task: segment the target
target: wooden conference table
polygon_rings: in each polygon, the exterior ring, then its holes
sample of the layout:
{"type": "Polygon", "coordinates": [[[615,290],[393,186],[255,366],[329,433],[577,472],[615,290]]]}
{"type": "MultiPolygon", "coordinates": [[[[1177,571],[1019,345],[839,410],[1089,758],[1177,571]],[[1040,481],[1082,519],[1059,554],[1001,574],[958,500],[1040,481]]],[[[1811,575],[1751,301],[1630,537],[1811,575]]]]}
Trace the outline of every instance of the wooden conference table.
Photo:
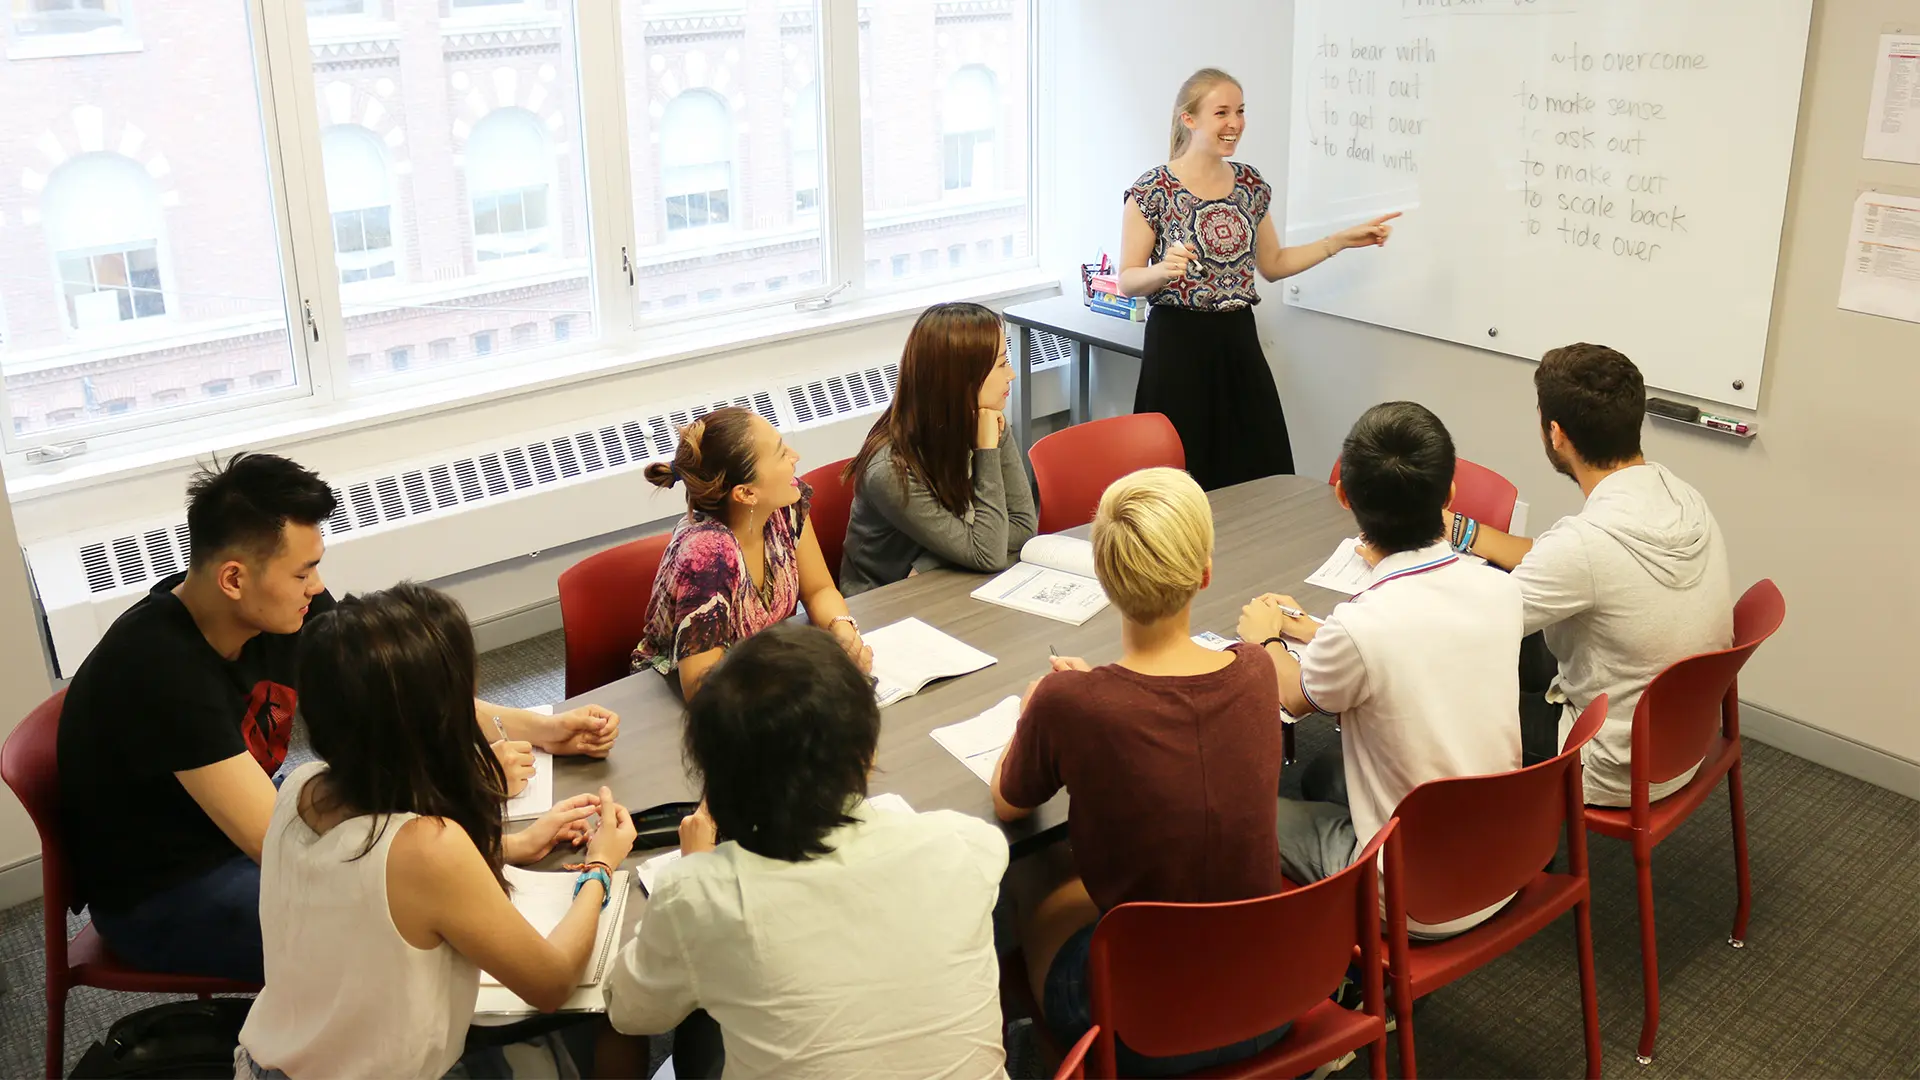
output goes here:
{"type": "MultiPolygon", "coordinates": [[[[1048,671],[1048,648],[1098,664],[1114,661],[1121,655],[1120,614],[1111,606],[1079,627],[985,603],[969,596],[984,576],[937,570],[851,598],[848,607],[866,630],[912,616],[997,658],[997,663],[979,672],[936,683],[884,710],[872,791],[898,793],[917,811],[948,809],[995,821],[988,787],[929,736],[932,729],[971,718],[1048,671]]],[[[1342,538],[1354,535],[1355,523],[1324,481],[1286,476],[1261,479],[1211,493],[1216,530],[1213,579],[1194,604],[1193,629],[1233,636],[1241,608],[1252,596],[1265,592],[1291,593],[1309,611],[1323,616],[1345,596],[1303,583],[1342,538]]],[[[697,797],[684,769],[681,747],[682,703],[664,678],[648,670],[574,698],[560,709],[591,701],[619,713],[622,733],[608,759],[560,758],[555,765],[555,799],[608,786],[620,803],[634,809],[697,797]]],[[[1064,792],[1024,821],[1004,826],[1015,859],[1051,841],[1068,817],[1064,792]]],[[[652,854],[640,851],[628,865],[652,854]]]]}

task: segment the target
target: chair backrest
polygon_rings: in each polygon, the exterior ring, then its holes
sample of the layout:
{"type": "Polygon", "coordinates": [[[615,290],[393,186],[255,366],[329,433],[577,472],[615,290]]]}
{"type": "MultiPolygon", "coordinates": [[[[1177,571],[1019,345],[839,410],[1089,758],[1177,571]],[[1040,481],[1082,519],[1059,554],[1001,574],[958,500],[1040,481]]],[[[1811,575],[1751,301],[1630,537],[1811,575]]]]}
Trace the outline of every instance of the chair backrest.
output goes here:
{"type": "Polygon", "coordinates": [[[1759,645],[1778,630],[1784,619],[1786,602],[1771,579],[1763,579],[1751,586],[1734,606],[1734,643],[1726,650],[1701,654],[1677,661],[1654,678],[1639,700],[1634,711],[1630,766],[1633,782],[1660,783],[1676,777],[1702,760],[1715,734],[1720,731],[1736,698],[1738,673],[1759,645]]]}
{"type": "MultiPolygon", "coordinates": [[[[1518,498],[1517,487],[1495,471],[1463,458],[1457,458],[1453,481],[1456,489],[1452,508],[1457,512],[1503,532],[1511,529],[1518,498]]],[[[1340,476],[1340,463],[1337,458],[1329,477],[1329,485],[1337,483],[1340,476]]]]}
{"type": "Polygon", "coordinates": [[[836,587],[840,581],[844,541],[854,492],[852,483],[841,481],[842,472],[852,459],[848,458],[809,471],[800,478],[813,489],[809,513],[808,526],[815,536],[836,587]]]}
{"type": "Polygon", "coordinates": [[[1387,856],[1388,890],[1398,893],[1400,909],[1411,920],[1431,925],[1452,921],[1483,909],[1521,889],[1554,857],[1563,829],[1576,844],[1586,828],[1581,813],[1581,751],[1605,722],[1607,702],[1604,694],[1597,697],[1579,716],[1560,754],[1545,762],[1508,772],[1441,779],[1421,784],[1403,798],[1393,813],[1401,825],[1387,856]]]}
{"type": "Polygon", "coordinates": [[[1347,869],[1320,882],[1269,897],[1216,904],[1127,903],[1103,916],[1092,938],[1089,971],[1093,1022],[1102,1030],[1092,1054],[1095,1075],[1114,1075],[1113,1045],[1116,1037],[1137,1053],[1156,1057],[1195,1052],[1255,1037],[1301,1016],[1337,989],[1359,947],[1362,971],[1378,979],[1380,939],[1377,854],[1395,827],[1389,822],[1347,869]]]}
{"type": "Polygon", "coordinates": [[[1029,454],[1038,491],[1038,532],[1059,532],[1091,522],[1105,488],[1122,476],[1150,467],[1186,468],[1184,449],[1177,431],[1162,413],[1138,413],[1097,420],[1069,427],[1037,440],[1029,454]]]}
{"type": "Polygon", "coordinates": [[[630,674],[632,653],[643,635],[653,589],[671,533],[646,537],[591,555],[563,571],[557,580],[565,641],[565,680],[567,696],[574,697],[630,674]]]}
{"type": "Polygon", "coordinates": [[[21,801],[41,838],[43,905],[49,977],[66,978],[66,911],[72,896],[71,869],[66,856],[60,828],[61,819],[57,757],[58,728],[66,691],[62,688],[36,707],[14,728],[0,748],[0,777],[21,801]]]}
{"type": "Polygon", "coordinates": [[[1093,1025],[1074,1045],[1064,1058],[1061,1065],[1054,1075],[1054,1080],[1086,1080],[1085,1060],[1100,1031],[1099,1025],[1093,1025]]]}

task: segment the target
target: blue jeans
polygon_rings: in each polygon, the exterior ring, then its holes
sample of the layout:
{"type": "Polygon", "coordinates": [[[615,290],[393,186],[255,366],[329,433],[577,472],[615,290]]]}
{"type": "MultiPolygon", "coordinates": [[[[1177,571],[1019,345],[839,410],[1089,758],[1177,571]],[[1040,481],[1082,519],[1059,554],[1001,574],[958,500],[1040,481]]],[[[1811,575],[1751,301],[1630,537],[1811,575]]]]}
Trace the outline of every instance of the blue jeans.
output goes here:
{"type": "Polygon", "coordinates": [[[152,972],[214,976],[256,983],[264,983],[261,927],[259,915],[260,866],[245,855],[239,855],[195,878],[180,883],[149,897],[125,912],[92,911],[93,922],[118,957],[133,965],[152,972]]]}
{"type": "MultiPolygon", "coordinates": [[[[1088,969],[1091,941],[1096,924],[1091,924],[1072,934],[1051,963],[1045,979],[1043,1008],[1049,1027],[1063,1050],[1078,1041],[1092,1024],[1088,969]]],[[[1116,1063],[1120,1075],[1132,1077],[1175,1077],[1210,1067],[1241,1061],[1265,1050],[1283,1039],[1291,1027],[1291,1022],[1254,1038],[1215,1049],[1168,1057],[1147,1057],[1133,1051],[1116,1037],[1116,1063]]]]}

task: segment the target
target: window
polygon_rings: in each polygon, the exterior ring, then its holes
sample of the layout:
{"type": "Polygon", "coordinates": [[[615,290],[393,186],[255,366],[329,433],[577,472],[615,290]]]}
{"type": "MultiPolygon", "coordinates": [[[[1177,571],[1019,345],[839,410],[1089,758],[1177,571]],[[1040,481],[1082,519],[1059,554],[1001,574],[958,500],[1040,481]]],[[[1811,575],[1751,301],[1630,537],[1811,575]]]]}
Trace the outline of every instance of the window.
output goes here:
{"type": "Polygon", "coordinates": [[[983,262],[993,258],[995,245],[993,239],[982,239],[975,243],[976,258],[983,262]]]}
{"type": "MultiPolygon", "coordinates": [[[[1031,106],[1028,83],[1031,4],[952,4],[910,0],[866,0],[859,6],[867,19],[861,38],[862,99],[871,107],[862,117],[865,240],[868,258],[891,259],[899,252],[996,242],[1010,232],[1022,241],[1012,258],[1029,259],[1028,144],[1031,106]]],[[[987,272],[998,268],[985,258],[974,259],[968,272],[987,272]]],[[[869,282],[870,287],[886,288],[887,282],[869,282]]],[[[909,276],[896,268],[893,280],[909,276]]]]}
{"type": "MultiPolygon", "coordinates": [[[[493,337],[515,323],[571,315],[576,341],[595,337],[591,241],[573,2],[443,6],[443,0],[365,0],[364,4],[329,2],[307,4],[310,38],[354,44],[309,49],[336,262],[341,276],[343,353],[386,357],[404,344],[408,376],[445,369],[456,362],[457,341],[473,344],[469,356],[511,356],[512,342],[493,337]],[[394,59],[373,64],[356,44],[381,30],[373,17],[426,31],[397,37],[394,59]],[[515,44],[503,53],[491,30],[476,30],[475,16],[511,15],[515,44]]],[[[402,369],[387,361],[348,370],[346,383],[378,378],[368,389],[381,393],[402,369]]]]}
{"type": "Polygon", "coordinates": [[[710,90],[690,90],[677,95],[667,107],[662,127],[661,154],[666,227],[669,232],[729,223],[731,211],[733,128],[726,104],[710,90]]]}
{"type": "Polygon", "coordinates": [[[993,155],[998,113],[998,92],[993,74],[981,65],[969,65],[956,72],[948,79],[943,102],[943,174],[945,190],[952,191],[980,186],[994,188],[993,155]]]}
{"type": "Polygon", "coordinates": [[[12,0],[12,21],[15,32],[23,36],[53,34],[83,34],[103,30],[117,30],[123,26],[124,14],[122,0],[12,0]]]}
{"type": "Polygon", "coordinates": [[[305,6],[308,19],[348,16],[365,16],[375,14],[376,10],[369,10],[377,4],[378,0],[306,0],[305,6]]]}
{"type": "Polygon", "coordinates": [[[796,96],[790,119],[795,214],[817,212],[819,189],[819,142],[818,89],[810,82],[796,96]]]}
{"type": "Polygon", "coordinates": [[[820,21],[826,16],[824,0],[716,4],[707,0],[621,0],[620,5],[628,170],[632,184],[636,284],[632,293],[636,313],[650,319],[704,317],[755,304],[792,303],[792,295],[768,295],[761,284],[770,277],[819,272],[826,264],[825,205],[829,198],[820,96],[820,21]],[[717,288],[722,298],[711,303],[694,299],[717,288]]]}
{"type": "Polygon", "coordinates": [[[476,255],[483,262],[549,251],[551,244],[549,228],[550,163],[553,157],[545,132],[531,113],[521,108],[502,108],[489,113],[474,130],[467,149],[468,182],[472,197],[472,213],[476,255]]]}
{"type": "Polygon", "coordinates": [[[0,427],[9,466],[38,472],[18,455],[40,442],[78,442],[116,453],[128,431],[161,450],[297,413],[320,420],[385,411],[366,402],[430,378],[448,378],[446,397],[467,393],[466,373],[486,366],[489,389],[545,377],[497,370],[577,349],[633,356],[659,320],[718,320],[749,306],[781,307],[829,294],[841,303],[938,275],[986,272],[1032,259],[1028,206],[1031,0],[777,0],[330,0],[213,6],[150,0],[5,0],[0,23],[0,166],[0,280],[7,295],[0,355],[0,414],[26,421],[0,427]],[[584,95],[609,102],[618,131],[585,122],[584,95]]]}
{"type": "Polygon", "coordinates": [[[323,163],[338,271],[343,285],[395,277],[392,219],[392,199],[389,168],[381,145],[365,127],[338,125],[327,129],[322,136],[323,163]]]}
{"type": "Polygon", "coordinates": [[[1014,257],[1016,248],[1015,239],[1012,235],[1002,236],[1001,249],[1002,258],[1010,258],[1014,257]]]}
{"type": "Polygon", "coordinates": [[[247,378],[258,370],[278,373],[272,398],[305,383],[289,324],[280,227],[267,155],[252,31],[245,6],[139,5],[147,40],[141,50],[103,59],[75,39],[122,35],[132,4],[118,0],[7,0],[9,53],[36,34],[72,43],[27,63],[0,63],[0,146],[13,146],[0,213],[0,284],[7,292],[7,338],[0,366],[7,414],[34,418],[30,433],[6,446],[16,452],[42,441],[72,441],[139,426],[226,414],[255,396],[247,378]],[[233,400],[209,408],[204,386],[225,379],[233,400]],[[154,387],[194,388],[180,399],[160,400],[154,387]],[[191,107],[163,88],[192,85],[191,107]]]}
{"type": "Polygon", "coordinates": [[[150,177],[136,162],[117,153],[93,152],[67,160],[49,177],[41,203],[46,240],[56,262],[68,326],[75,331],[93,331],[128,321],[165,315],[166,307],[159,266],[159,247],[162,225],[159,200],[150,177]]]}

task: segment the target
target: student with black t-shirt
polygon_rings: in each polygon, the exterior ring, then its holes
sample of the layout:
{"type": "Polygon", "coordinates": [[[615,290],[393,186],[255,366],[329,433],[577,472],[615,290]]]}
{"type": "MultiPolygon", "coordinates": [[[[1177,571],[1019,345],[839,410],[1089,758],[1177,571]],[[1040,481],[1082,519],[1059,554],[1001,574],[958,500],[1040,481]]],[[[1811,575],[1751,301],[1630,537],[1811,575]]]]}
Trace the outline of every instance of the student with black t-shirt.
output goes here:
{"type": "MultiPolygon", "coordinates": [[[[334,512],[336,498],[322,479],[285,458],[240,453],[219,469],[197,474],[189,488],[190,570],[161,581],[112,625],[76,673],[66,696],[59,729],[58,762],[66,840],[77,874],[75,902],[90,906],[94,923],[120,957],[144,969],[262,981],[258,861],[276,796],[274,776],[285,760],[297,698],[296,654],[305,620],[334,606],[317,569],[325,547],[318,525],[334,512]]],[[[606,756],[618,732],[618,716],[592,705],[553,717],[476,701],[476,718],[516,788],[530,775],[533,745],[555,753],[606,756]]]]}

